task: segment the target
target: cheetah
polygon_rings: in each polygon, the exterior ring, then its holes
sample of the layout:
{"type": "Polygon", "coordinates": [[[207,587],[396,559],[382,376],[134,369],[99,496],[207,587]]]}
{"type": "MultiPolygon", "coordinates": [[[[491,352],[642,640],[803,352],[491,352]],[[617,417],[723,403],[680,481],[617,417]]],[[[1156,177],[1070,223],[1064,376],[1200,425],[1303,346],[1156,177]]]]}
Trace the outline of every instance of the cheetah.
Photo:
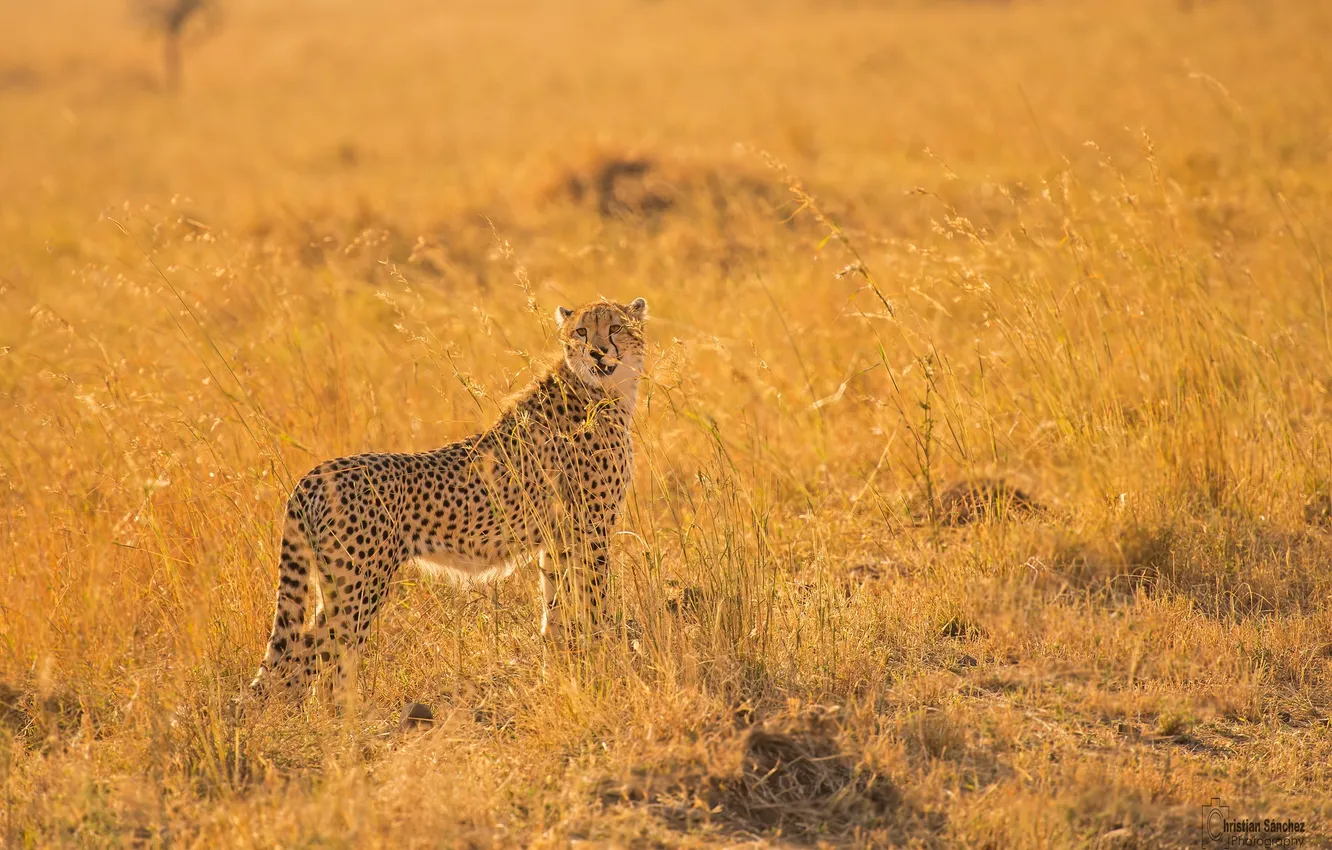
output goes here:
{"type": "Polygon", "coordinates": [[[555,313],[562,356],[539,372],[533,384],[508,403],[495,425],[477,434],[429,452],[364,454],[322,462],[299,481],[288,499],[281,549],[275,613],[265,655],[251,688],[303,698],[321,668],[332,669],[334,694],[356,696],[359,655],[396,571],[406,563],[475,580],[509,574],[517,564],[536,555],[543,604],[540,633],[555,642],[568,641],[576,626],[596,626],[609,579],[609,535],[617,522],[631,480],[632,454],[630,427],[644,356],[645,299],[639,298],[625,305],[603,300],[572,310],[560,306],[555,313]],[[318,595],[311,623],[305,621],[312,586],[318,595]]]}

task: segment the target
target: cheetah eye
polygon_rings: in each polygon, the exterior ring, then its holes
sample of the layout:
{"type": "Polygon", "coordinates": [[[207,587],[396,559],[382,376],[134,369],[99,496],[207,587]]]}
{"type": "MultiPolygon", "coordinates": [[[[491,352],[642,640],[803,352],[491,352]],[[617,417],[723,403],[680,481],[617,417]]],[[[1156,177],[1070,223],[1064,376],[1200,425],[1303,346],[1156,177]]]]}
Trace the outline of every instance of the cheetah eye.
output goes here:
{"type": "Polygon", "coordinates": [[[587,331],[586,328],[580,328],[582,327],[576,329],[575,333],[581,338],[586,339],[587,335],[587,331]]]}
{"type": "Polygon", "coordinates": [[[611,325],[609,329],[609,333],[612,334],[618,333],[622,328],[620,325],[611,325]]]}

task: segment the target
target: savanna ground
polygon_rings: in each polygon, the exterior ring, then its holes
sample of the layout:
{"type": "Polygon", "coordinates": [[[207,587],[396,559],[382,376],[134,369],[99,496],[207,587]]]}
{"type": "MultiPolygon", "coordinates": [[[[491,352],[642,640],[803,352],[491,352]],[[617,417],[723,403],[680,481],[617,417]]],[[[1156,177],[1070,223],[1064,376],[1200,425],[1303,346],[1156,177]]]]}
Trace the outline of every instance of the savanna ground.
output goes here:
{"type": "Polygon", "coordinates": [[[1332,218],[1332,7],[1315,3],[611,2],[227,2],[211,34],[188,37],[182,90],[162,91],[157,50],[121,4],[56,0],[0,10],[0,837],[7,846],[765,846],[1176,847],[1200,844],[1201,807],[1217,798],[1237,817],[1304,820],[1310,847],[1332,837],[1332,426],[1332,335],[1327,274],[1332,218]],[[343,718],[318,698],[297,709],[239,700],[261,656],[272,612],[279,519],[287,487],[317,460],[361,450],[426,450],[481,428],[552,347],[552,308],[603,296],[651,301],[651,357],[637,417],[637,484],[615,552],[614,614],[642,626],[569,659],[542,647],[535,575],[474,589],[402,573],[371,642],[360,713],[343,718]],[[989,479],[1022,489],[1040,508],[1015,500],[958,499],[952,483],[989,479]],[[428,732],[399,733],[397,714],[409,700],[432,705],[439,722],[428,732]]]}

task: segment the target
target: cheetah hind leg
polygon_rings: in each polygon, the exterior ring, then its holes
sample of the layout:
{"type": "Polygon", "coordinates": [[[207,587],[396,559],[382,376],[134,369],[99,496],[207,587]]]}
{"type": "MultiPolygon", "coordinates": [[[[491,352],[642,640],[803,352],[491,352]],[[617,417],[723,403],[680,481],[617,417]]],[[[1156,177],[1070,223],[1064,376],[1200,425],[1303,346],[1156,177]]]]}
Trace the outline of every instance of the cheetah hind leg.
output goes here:
{"type": "Polygon", "coordinates": [[[366,637],[364,628],[359,629],[352,614],[354,609],[340,604],[335,615],[329,616],[325,607],[317,609],[315,623],[300,643],[301,658],[294,665],[288,680],[291,693],[298,698],[309,694],[313,684],[317,693],[330,703],[336,713],[353,716],[359,700],[359,682],[360,652],[366,637]]]}

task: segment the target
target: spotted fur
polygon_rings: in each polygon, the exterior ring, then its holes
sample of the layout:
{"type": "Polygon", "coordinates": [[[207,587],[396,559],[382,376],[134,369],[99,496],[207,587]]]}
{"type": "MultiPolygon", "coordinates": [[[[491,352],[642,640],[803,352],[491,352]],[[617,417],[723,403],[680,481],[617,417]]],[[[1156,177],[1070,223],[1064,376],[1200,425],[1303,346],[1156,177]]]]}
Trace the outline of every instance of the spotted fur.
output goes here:
{"type": "Polygon", "coordinates": [[[643,358],[647,302],[639,298],[627,305],[603,301],[556,312],[563,357],[514,400],[490,429],[433,451],[416,454],[365,454],[323,462],[302,478],[288,500],[282,541],[275,615],[267,650],[252,687],[304,696],[321,667],[333,668],[335,690],[354,693],[359,654],[396,571],[407,562],[476,578],[509,571],[523,558],[537,555],[543,600],[542,635],[561,639],[573,619],[590,626],[599,618],[609,576],[609,534],[616,524],[632,476],[630,425],[643,358]],[[305,623],[312,587],[318,599],[310,624],[305,623]]]}

